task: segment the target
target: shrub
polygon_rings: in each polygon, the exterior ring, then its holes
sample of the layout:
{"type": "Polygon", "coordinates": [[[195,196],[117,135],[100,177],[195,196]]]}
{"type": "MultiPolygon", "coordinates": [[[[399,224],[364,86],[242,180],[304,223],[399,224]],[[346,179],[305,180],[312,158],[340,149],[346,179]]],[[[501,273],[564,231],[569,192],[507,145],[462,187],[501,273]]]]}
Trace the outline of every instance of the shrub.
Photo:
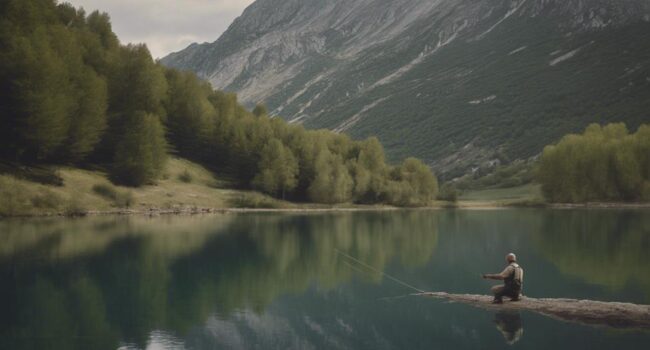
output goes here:
{"type": "Polygon", "coordinates": [[[193,181],[193,177],[191,173],[186,169],[178,176],[178,179],[182,182],[186,183],[190,183],[193,181]]]}
{"type": "Polygon", "coordinates": [[[72,197],[67,203],[64,210],[64,214],[67,216],[84,216],[87,214],[87,210],[83,207],[79,200],[74,197],[72,197]]]}
{"type": "Polygon", "coordinates": [[[132,191],[120,191],[122,192],[118,192],[117,196],[114,201],[115,205],[120,208],[130,208],[135,202],[135,200],[132,191]]]}
{"type": "Polygon", "coordinates": [[[34,207],[41,209],[54,209],[54,210],[58,209],[63,202],[61,197],[55,193],[49,190],[45,190],[40,193],[36,195],[31,198],[31,202],[34,207]]]}
{"type": "Polygon", "coordinates": [[[109,184],[97,184],[93,186],[92,190],[97,194],[107,199],[114,200],[116,199],[118,195],[117,190],[115,187],[109,184]]]}
{"type": "Polygon", "coordinates": [[[115,186],[108,184],[95,184],[92,189],[95,193],[113,202],[116,207],[123,208],[127,208],[131,207],[134,203],[134,197],[132,191],[119,191],[115,186]]]}
{"type": "Polygon", "coordinates": [[[257,193],[243,193],[235,196],[229,201],[230,206],[237,208],[270,208],[272,209],[281,207],[280,203],[276,200],[270,197],[257,193]]]}

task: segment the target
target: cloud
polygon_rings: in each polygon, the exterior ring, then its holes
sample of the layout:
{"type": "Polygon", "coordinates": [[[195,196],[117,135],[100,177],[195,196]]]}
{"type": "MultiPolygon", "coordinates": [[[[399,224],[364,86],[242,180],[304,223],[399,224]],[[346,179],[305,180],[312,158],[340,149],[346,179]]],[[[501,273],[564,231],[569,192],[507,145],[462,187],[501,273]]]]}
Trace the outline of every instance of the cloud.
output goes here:
{"type": "Polygon", "coordinates": [[[95,10],[108,13],[111,17],[113,29],[123,43],[146,43],[155,58],[160,58],[172,52],[180,50],[194,42],[215,41],[230,24],[254,0],[60,0],[60,2],[68,2],[77,7],[82,7],[89,13],[95,10]]]}

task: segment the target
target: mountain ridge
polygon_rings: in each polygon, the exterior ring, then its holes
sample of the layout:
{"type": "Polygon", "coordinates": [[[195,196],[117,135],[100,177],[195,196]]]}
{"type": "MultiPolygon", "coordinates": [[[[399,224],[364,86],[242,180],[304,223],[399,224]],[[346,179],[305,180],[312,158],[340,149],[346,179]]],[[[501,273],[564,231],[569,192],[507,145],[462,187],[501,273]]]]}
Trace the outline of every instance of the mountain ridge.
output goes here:
{"type": "Polygon", "coordinates": [[[425,159],[429,165],[446,177],[452,177],[488,162],[507,162],[536,155],[544,145],[553,142],[566,133],[578,131],[591,122],[625,121],[633,128],[648,118],[650,94],[650,45],[640,40],[650,32],[650,4],[645,1],[578,0],[456,1],[400,1],[370,0],[344,1],[294,0],[290,1],[258,0],[246,9],[216,42],[194,45],[160,60],[164,65],[193,71],[219,89],[237,92],[244,104],[266,103],[273,114],[312,128],[324,127],[356,137],[379,135],[392,161],[414,155],[425,159]]]}

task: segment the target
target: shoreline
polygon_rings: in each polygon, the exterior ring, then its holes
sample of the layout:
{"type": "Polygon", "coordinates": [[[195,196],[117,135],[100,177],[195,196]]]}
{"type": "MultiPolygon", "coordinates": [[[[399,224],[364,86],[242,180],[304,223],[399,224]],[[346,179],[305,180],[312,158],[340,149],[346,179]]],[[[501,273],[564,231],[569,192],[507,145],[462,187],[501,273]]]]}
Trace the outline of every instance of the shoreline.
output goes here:
{"type": "Polygon", "coordinates": [[[214,214],[245,213],[278,213],[341,212],[380,211],[389,211],[400,210],[409,208],[371,206],[367,207],[358,207],[303,208],[238,208],[234,207],[222,208],[187,207],[166,209],[160,208],[132,209],[121,209],[101,211],[102,210],[93,210],[83,211],[76,213],[65,213],[61,212],[53,213],[41,213],[7,216],[0,216],[0,220],[18,218],[74,218],[98,216],[151,216],[184,215],[189,216],[193,215],[214,214]]]}
{"type": "Polygon", "coordinates": [[[579,209],[583,208],[588,209],[646,209],[650,208],[650,203],[619,203],[597,202],[593,202],[591,203],[578,204],[570,203],[553,203],[547,204],[547,208],[558,209],[579,209]]]}
{"type": "Polygon", "coordinates": [[[273,208],[249,208],[227,207],[220,208],[202,207],[189,207],[161,208],[153,207],[137,209],[93,210],[81,211],[73,213],[58,212],[29,214],[8,216],[0,216],[0,220],[13,218],[76,217],[99,216],[133,216],[138,215],[151,216],[178,215],[222,214],[235,213],[313,213],[346,212],[383,211],[412,210],[498,210],[527,208],[568,210],[573,209],[650,209],[650,203],[604,203],[600,202],[579,204],[563,203],[536,203],[532,206],[529,202],[513,203],[494,201],[460,201],[455,203],[442,203],[425,207],[399,207],[384,205],[332,206],[312,207],[307,204],[303,207],[273,208]]]}

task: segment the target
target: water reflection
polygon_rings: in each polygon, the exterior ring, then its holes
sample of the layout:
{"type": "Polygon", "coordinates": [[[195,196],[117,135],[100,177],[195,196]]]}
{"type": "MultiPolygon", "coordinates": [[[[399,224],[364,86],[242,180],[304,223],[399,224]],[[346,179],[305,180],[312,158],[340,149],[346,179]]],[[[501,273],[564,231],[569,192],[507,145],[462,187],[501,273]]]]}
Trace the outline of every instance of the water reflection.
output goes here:
{"type": "MultiPolygon", "coordinates": [[[[151,342],[152,330],[167,329],[181,335],[207,320],[215,311],[224,318],[238,310],[251,309],[260,314],[275,298],[288,293],[299,293],[314,285],[325,291],[349,280],[356,274],[335,254],[338,249],[358,257],[380,269],[393,260],[408,266],[418,266],[429,260],[437,244],[435,217],[414,212],[396,212],[389,215],[368,214],[284,215],[225,215],[221,217],[167,218],[99,218],[79,220],[12,221],[0,223],[3,243],[0,253],[0,279],[6,287],[0,291],[3,314],[0,321],[0,343],[0,347],[21,348],[47,344],[49,348],[115,348],[118,343],[142,347],[151,342]]],[[[362,279],[375,283],[381,280],[381,274],[361,274],[362,279]]]]}
{"type": "Polygon", "coordinates": [[[411,348],[451,348],[455,349],[500,348],[505,341],[523,348],[557,339],[556,348],[595,348],[621,344],[631,349],[649,336],[607,333],[524,314],[526,330],[525,340],[520,314],[491,314],[484,310],[417,297],[387,298],[411,291],[370,269],[352,268],[349,259],[341,259],[338,250],[422,289],[458,293],[485,293],[490,282],[480,279],[480,272],[500,268],[504,253],[515,250],[526,269],[526,292],[531,296],[584,298],[638,302],[650,294],[650,273],[648,218],[641,212],[517,210],[495,211],[411,211],[293,215],[279,214],[254,214],[150,218],[143,217],[0,221],[0,349],[48,349],[229,348],[351,348],[360,349],[411,348]]]}
{"type": "Polygon", "coordinates": [[[502,334],[505,340],[508,345],[512,345],[518,342],[522,338],[523,334],[523,328],[522,324],[521,315],[518,311],[513,311],[509,310],[507,311],[499,311],[495,313],[494,322],[498,331],[502,334]]]}
{"type": "Polygon", "coordinates": [[[593,210],[578,210],[574,211],[549,211],[545,213],[542,228],[536,232],[535,237],[540,252],[562,272],[568,275],[578,277],[590,283],[604,286],[617,294],[632,286],[641,286],[641,290],[645,291],[645,301],[650,302],[650,252],[650,215],[643,211],[593,210]]]}
{"type": "Polygon", "coordinates": [[[224,231],[232,221],[232,216],[223,216],[216,220],[207,216],[190,218],[170,217],[99,217],[79,219],[53,218],[24,220],[20,219],[0,221],[0,232],[3,243],[0,247],[0,262],[7,259],[23,263],[35,260],[47,260],[60,263],[84,257],[101,255],[119,241],[136,240],[148,241],[142,244],[149,247],[151,253],[164,255],[171,258],[190,253],[203,245],[208,238],[214,234],[224,231]]]}

